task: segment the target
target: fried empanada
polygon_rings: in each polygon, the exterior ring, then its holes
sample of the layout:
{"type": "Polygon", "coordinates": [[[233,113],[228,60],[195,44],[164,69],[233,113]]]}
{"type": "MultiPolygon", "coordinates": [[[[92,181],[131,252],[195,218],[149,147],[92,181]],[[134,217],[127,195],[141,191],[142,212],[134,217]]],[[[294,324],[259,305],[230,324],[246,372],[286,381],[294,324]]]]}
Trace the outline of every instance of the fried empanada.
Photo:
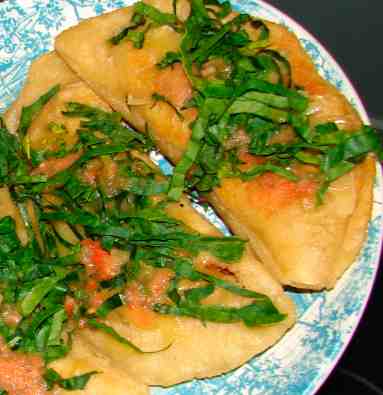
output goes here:
{"type": "MultiPolygon", "coordinates": [[[[212,275],[238,288],[259,292],[267,296],[280,312],[287,316],[279,322],[249,327],[235,319],[227,318],[229,323],[203,322],[196,318],[159,314],[140,304],[146,296],[160,292],[158,301],[166,301],[165,289],[171,278],[168,269],[152,267],[145,264],[138,280],[128,284],[125,293],[126,304],[109,313],[103,323],[146,353],[138,351],[107,333],[89,327],[75,331],[73,350],[69,356],[54,363],[53,367],[64,375],[68,375],[94,369],[105,373],[92,377],[89,388],[84,393],[103,393],[105,387],[116,380],[113,393],[122,393],[125,383],[132,393],[145,393],[145,388],[130,381],[129,376],[139,383],[167,386],[190,379],[214,376],[240,366],[252,357],[273,345],[295,323],[295,309],[293,303],[280,286],[254,257],[249,247],[245,248],[242,258],[237,262],[227,263],[212,253],[201,252],[193,256],[194,268],[208,275],[212,275]],[[119,382],[121,375],[126,375],[125,382],[119,382]]],[[[74,102],[100,110],[109,111],[107,106],[83,81],[62,81],[56,72],[53,83],[61,84],[60,90],[33,119],[27,133],[31,150],[56,152],[55,139],[61,139],[61,145],[71,149],[78,141],[77,131],[86,115],[77,117],[64,115],[63,111],[68,111],[67,102],[74,102]],[[51,125],[60,126],[58,134],[51,125]]],[[[73,171],[73,178],[81,177],[92,185],[104,176],[105,182],[100,186],[111,199],[122,185],[129,189],[129,177],[125,180],[122,175],[129,171],[129,160],[135,161],[135,168],[148,172],[151,168],[157,179],[165,180],[146,154],[133,149],[132,152],[120,153],[114,158],[103,157],[94,159],[82,170],[73,171]],[[121,163],[121,172],[112,171],[117,163],[121,163]]],[[[166,221],[180,220],[193,234],[221,238],[221,234],[215,227],[193,209],[188,199],[183,197],[181,201],[167,204],[165,211],[169,217],[166,221]]],[[[40,78],[51,81],[50,69],[45,67],[38,68],[34,65],[20,99],[16,103],[20,107],[31,104],[28,97],[39,98],[48,87],[39,84],[40,78]]],[[[248,297],[240,296],[221,286],[203,301],[202,306],[213,305],[220,309],[224,304],[235,310],[247,304],[248,297]]],[[[51,178],[59,171],[70,167],[76,160],[69,155],[59,158],[49,158],[33,170],[31,174],[43,174],[51,178]]],[[[191,288],[207,283],[202,279],[196,282],[184,280],[180,286],[181,295],[191,288]]],[[[64,228],[56,229],[66,241],[75,242],[77,236],[64,228]]],[[[53,52],[36,61],[40,67],[56,56],[53,52]]],[[[83,249],[100,248],[95,240],[82,243],[83,249]]],[[[180,258],[190,258],[188,253],[177,249],[180,258]]],[[[9,128],[17,129],[17,123],[9,121],[9,128]]],[[[85,123],[81,124],[82,133],[87,130],[85,123]]],[[[7,114],[12,114],[15,110],[11,107],[7,114]]],[[[48,194],[53,194],[52,186],[48,194]]],[[[103,250],[104,256],[109,254],[103,250]]]]}
{"type": "MultiPolygon", "coordinates": [[[[324,198],[324,203],[317,207],[314,195],[318,185],[310,181],[310,166],[303,166],[301,181],[294,182],[274,173],[267,172],[248,181],[235,177],[220,178],[220,183],[208,196],[208,200],[235,233],[249,240],[255,252],[270,271],[281,283],[295,287],[318,290],[324,288],[332,288],[337,280],[356,257],[366,236],[366,231],[372,205],[372,190],[375,171],[375,158],[368,157],[351,171],[332,183],[324,198]]],[[[195,108],[182,109],[192,94],[192,86],[179,62],[164,69],[157,67],[167,53],[178,53],[182,34],[171,27],[154,25],[146,32],[143,48],[136,48],[130,40],[123,40],[116,46],[109,41],[131,24],[134,8],[129,6],[101,16],[86,20],[62,33],[57,37],[55,46],[58,53],[73,70],[101,97],[124,116],[134,127],[151,135],[160,151],[174,163],[178,163],[186,149],[191,133],[190,124],[197,116],[195,108]],[[153,95],[163,98],[167,100],[153,100],[153,95]]],[[[270,34],[267,50],[278,51],[290,62],[292,80],[295,86],[303,87],[309,100],[310,126],[326,122],[335,122],[340,129],[355,130],[361,128],[361,121],[353,108],[341,94],[318,74],[311,59],[304,51],[296,37],[284,27],[273,23],[263,22],[270,34]]],[[[181,1],[176,4],[179,20],[187,19],[190,8],[188,1],[181,1]]],[[[147,2],[166,13],[172,13],[172,1],[157,0],[147,2]]],[[[255,157],[246,153],[240,157],[244,170],[259,162],[255,157]]],[[[256,36],[260,33],[250,25],[245,28],[250,36],[256,36]]],[[[208,66],[203,72],[210,73],[208,66]]]]}

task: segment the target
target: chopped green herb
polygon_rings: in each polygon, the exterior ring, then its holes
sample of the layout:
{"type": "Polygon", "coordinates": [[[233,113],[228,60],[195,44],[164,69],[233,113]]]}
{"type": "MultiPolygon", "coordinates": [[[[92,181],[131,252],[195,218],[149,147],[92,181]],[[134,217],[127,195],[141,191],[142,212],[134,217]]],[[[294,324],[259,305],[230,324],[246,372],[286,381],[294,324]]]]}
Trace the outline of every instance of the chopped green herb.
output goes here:
{"type": "Polygon", "coordinates": [[[23,139],[34,118],[42,109],[49,100],[53,97],[59,92],[60,86],[56,85],[34,102],[30,105],[22,108],[21,116],[18,131],[19,139],[23,139]]]}
{"type": "Polygon", "coordinates": [[[255,166],[251,169],[245,172],[241,173],[241,178],[246,181],[250,180],[254,178],[267,172],[270,172],[275,173],[291,181],[298,181],[299,179],[294,173],[280,166],[277,166],[270,163],[264,163],[266,164],[257,165],[255,166]]]}
{"type": "Polygon", "coordinates": [[[119,33],[110,39],[111,44],[118,45],[122,40],[126,39],[133,42],[134,47],[141,48],[143,44],[144,38],[144,31],[136,31],[132,30],[144,24],[145,21],[141,14],[134,14],[132,18],[131,25],[125,28],[119,33]]]}
{"type": "Polygon", "coordinates": [[[173,14],[171,14],[159,11],[158,9],[152,6],[141,1],[134,4],[134,12],[148,18],[154,22],[159,25],[164,25],[175,26],[177,23],[177,17],[173,14]]]}
{"type": "Polygon", "coordinates": [[[134,4],[134,13],[130,25],[122,30],[121,32],[111,38],[110,41],[113,45],[117,45],[122,41],[126,39],[132,42],[135,48],[142,48],[144,42],[146,30],[151,27],[151,23],[161,26],[162,25],[168,25],[178,30],[178,21],[176,15],[162,12],[152,6],[141,1],[134,4]],[[142,28],[144,30],[135,30],[138,28],[142,28]]]}
{"type": "Polygon", "coordinates": [[[106,318],[109,313],[113,310],[123,305],[124,304],[122,298],[120,294],[115,294],[109,298],[97,309],[96,314],[97,316],[102,318],[106,318]]]}
{"type": "Polygon", "coordinates": [[[181,56],[179,53],[173,52],[167,52],[164,57],[157,65],[160,69],[163,69],[176,63],[181,61],[181,56]]]}
{"type": "MultiPolygon", "coordinates": [[[[112,327],[105,324],[92,318],[90,318],[87,322],[89,326],[93,328],[101,331],[109,335],[117,341],[122,344],[127,346],[131,348],[135,351],[141,353],[147,354],[148,353],[156,353],[161,351],[165,351],[162,349],[154,351],[144,351],[142,350],[127,339],[118,334],[112,327]]],[[[167,345],[167,347],[165,349],[169,347],[167,345]]]]}
{"type": "Polygon", "coordinates": [[[64,379],[53,369],[51,367],[45,371],[44,378],[47,384],[48,390],[52,390],[56,384],[60,387],[68,391],[83,390],[86,386],[91,377],[96,374],[98,374],[101,372],[94,371],[64,379]]]}
{"type": "Polygon", "coordinates": [[[23,316],[27,316],[31,314],[45,296],[55,287],[58,282],[64,278],[67,274],[64,270],[62,273],[57,275],[53,277],[47,277],[38,281],[38,282],[26,295],[21,302],[20,309],[23,316]]]}
{"type": "Polygon", "coordinates": [[[185,302],[181,302],[179,305],[175,306],[164,304],[158,304],[154,306],[154,310],[161,314],[169,314],[179,316],[185,316],[197,318],[203,321],[211,322],[230,323],[242,321],[245,325],[251,327],[257,325],[266,325],[276,323],[285,319],[285,315],[278,312],[272,304],[268,301],[263,303],[252,303],[241,308],[227,307],[216,305],[203,305],[185,302]]]}

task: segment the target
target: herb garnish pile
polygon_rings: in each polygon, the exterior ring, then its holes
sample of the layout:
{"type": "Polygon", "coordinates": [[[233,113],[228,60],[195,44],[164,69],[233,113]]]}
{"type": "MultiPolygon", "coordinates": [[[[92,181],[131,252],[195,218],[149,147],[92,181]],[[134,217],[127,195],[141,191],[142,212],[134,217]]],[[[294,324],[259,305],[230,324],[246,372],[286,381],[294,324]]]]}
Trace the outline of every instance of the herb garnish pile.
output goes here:
{"type": "Polygon", "coordinates": [[[352,132],[340,130],[335,123],[320,124],[312,128],[309,124],[308,106],[310,102],[304,91],[294,84],[291,77],[291,67],[287,59],[280,53],[270,48],[270,31],[265,23],[246,14],[241,14],[228,18],[232,11],[230,4],[226,1],[221,3],[215,0],[191,0],[191,13],[184,23],[177,18],[177,1],[173,3],[173,14],[165,13],[143,2],[136,3],[131,24],[119,34],[111,39],[112,44],[117,45],[123,40],[130,40],[136,48],[142,48],[148,28],[168,25],[182,35],[179,52],[168,52],[157,66],[161,69],[181,63],[193,88],[194,96],[183,108],[193,107],[198,109],[198,117],[191,125],[192,134],[185,153],[175,168],[168,193],[170,198],[177,200],[185,188],[195,188],[201,193],[208,193],[226,177],[239,177],[246,182],[269,171],[294,182],[298,182],[303,176],[294,171],[294,167],[307,165],[317,170],[309,176],[314,177],[317,188],[316,196],[318,204],[322,203],[325,193],[332,182],[353,169],[356,164],[363,160],[368,152],[375,152],[381,160],[383,156],[380,141],[375,131],[367,126],[352,132]],[[261,159],[256,165],[245,171],[240,169],[241,160],[239,154],[242,150],[261,159]],[[283,142],[275,141],[275,137],[288,131],[292,131],[294,135],[283,142]],[[247,29],[251,26],[256,37],[252,40],[247,29]]]}
{"type": "MultiPolygon", "coordinates": [[[[129,302],[124,291],[132,281],[138,281],[143,267],[171,269],[173,275],[164,299],[150,307],[157,313],[193,317],[199,320],[225,323],[242,322],[248,326],[277,323],[285,318],[276,308],[267,296],[243,288],[239,285],[197,270],[192,261],[203,250],[222,262],[235,264],[242,256],[245,242],[237,237],[214,237],[202,235],[167,214],[169,181],[144,156],[153,147],[148,138],[122,126],[120,114],[110,113],[78,103],[68,103],[63,115],[81,118],[78,143],[71,147],[62,146],[58,151],[34,151],[30,146],[27,133],[32,121],[43,107],[60,89],[57,85],[30,106],[23,109],[18,135],[11,135],[2,124],[0,130],[0,186],[7,186],[24,222],[29,241],[25,246],[19,241],[14,220],[10,217],[0,218],[0,333],[11,350],[39,354],[47,364],[68,354],[71,348],[71,339],[75,330],[84,325],[106,333],[137,352],[156,352],[141,349],[119,334],[103,321],[111,311],[129,302]],[[127,257],[115,272],[91,273],[82,260],[83,250],[89,247],[102,257],[109,257],[113,249],[124,252],[127,257]],[[248,298],[250,303],[240,308],[200,303],[218,288],[248,298]],[[69,168],[48,177],[44,172],[36,172],[44,162],[54,166],[55,162],[75,154],[79,157],[69,168]],[[103,291],[109,295],[97,309],[91,309],[93,292],[103,291]],[[180,291],[179,282],[186,279],[199,284],[193,289],[180,291]],[[6,321],[6,315],[11,312],[19,318],[13,323],[6,321]],[[89,280],[97,284],[91,293],[86,290],[89,280]]],[[[44,376],[50,389],[56,384],[68,390],[82,389],[95,371],[65,380],[54,371],[49,368],[44,376]]],[[[65,125],[49,125],[49,129],[65,130],[65,125]]]]}

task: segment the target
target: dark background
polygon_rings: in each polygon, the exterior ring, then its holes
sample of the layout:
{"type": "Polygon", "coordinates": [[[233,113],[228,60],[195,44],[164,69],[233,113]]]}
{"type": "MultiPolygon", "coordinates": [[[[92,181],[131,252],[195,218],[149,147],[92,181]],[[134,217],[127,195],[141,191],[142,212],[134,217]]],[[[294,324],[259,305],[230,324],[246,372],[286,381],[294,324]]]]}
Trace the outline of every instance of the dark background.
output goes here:
{"type": "MultiPolygon", "coordinates": [[[[383,0],[377,0],[266,0],[271,4],[285,12],[313,34],[329,51],[335,58],[349,77],[361,97],[370,116],[377,127],[383,128],[383,76],[383,0]]],[[[380,317],[382,309],[379,302],[383,300],[383,287],[381,281],[381,268],[365,314],[353,339],[335,371],[321,390],[318,395],[339,395],[344,394],[351,395],[366,395],[383,392],[374,392],[372,385],[383,387],[383,374],[376,358],[382,348],[381,325],[380,317]],[[351,377],[349,373],[358,375],[351,377]],[[364,385],[359,386],[364,381],[364,385]]]]}

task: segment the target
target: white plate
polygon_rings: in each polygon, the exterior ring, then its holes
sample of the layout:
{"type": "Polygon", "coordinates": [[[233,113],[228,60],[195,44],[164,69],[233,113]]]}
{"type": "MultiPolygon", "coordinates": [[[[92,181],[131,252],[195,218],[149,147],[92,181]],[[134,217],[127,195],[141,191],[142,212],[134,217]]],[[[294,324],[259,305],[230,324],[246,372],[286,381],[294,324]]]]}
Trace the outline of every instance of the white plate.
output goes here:
{"type": "MultiPolygon", "coordinates": [[[[382,236],[382,173],[378,165],[374,193],[374,207],[368,230],[368,236],[359,257],[338,283],[335,289],[329,292],[306,294],[290,293],[298,306],[299,318],[297,324],[281,341],[269,350],[235,371],[213,379],[193,381],[167,389],[152,389],[154,395],[210,395],[214,394],[227,395],[239,394],[288,395],[305,395],[314,394],[332,370],[350,340],[361,317],[368,299],[378,267],[382,236]]],[[[4,110],[15,98],[25,79],[31,60],[52,48],[53,38],[63,29],[83,19],[129,4],[129,0],[14,0],[0,4],[0,110],[4,110]]],[[[343,72],[326,50],[302,27],[287,16],[273,7],[261,1],[247,0],[234,0],[234,7],[251,14],[276,21],[287,26],[297,34],[305,48],[312,57],[321,74],[343,92],[357,109],[364,121],[368,122],[366,113],[356,92],[343,72]]],[[[216,221],[214,214],[210,213],[209,217],[216,221]]],[[[161,166],[167,166],[164,161],[160,159],[161,166]]]]}

